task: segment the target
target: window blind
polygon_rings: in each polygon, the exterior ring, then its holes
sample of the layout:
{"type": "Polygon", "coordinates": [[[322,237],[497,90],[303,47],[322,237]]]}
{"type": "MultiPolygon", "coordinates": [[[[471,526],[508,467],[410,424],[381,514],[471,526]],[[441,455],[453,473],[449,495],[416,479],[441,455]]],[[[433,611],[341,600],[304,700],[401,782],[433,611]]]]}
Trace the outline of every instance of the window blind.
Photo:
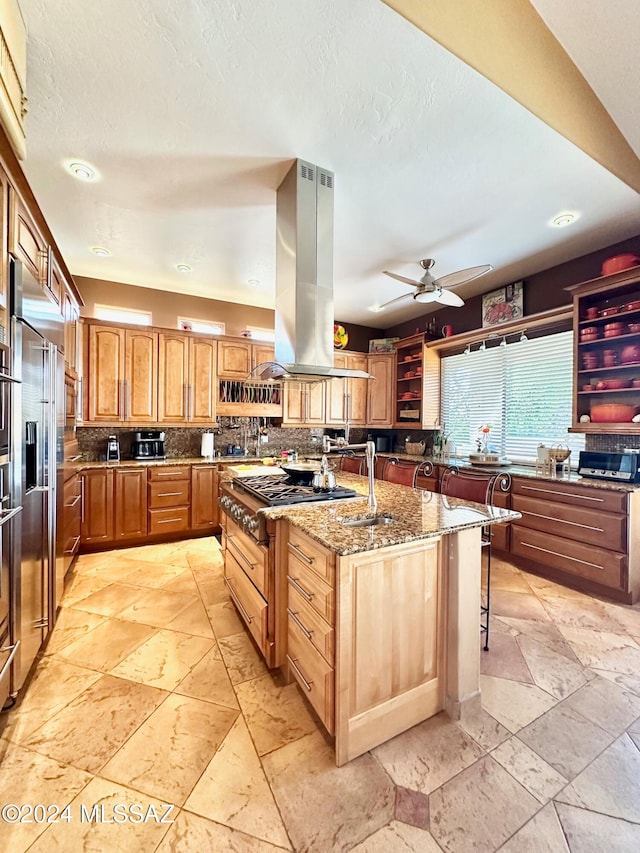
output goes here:
{"type": "Polygon", "coordinates": [[[489,448],[515,461],[536,461],[538,444],[553,445],[561,442],[569,446],[575,456],[584,448],[584,435],[566,432],[572,421],[573,333],[568,331],[500,346],[444,357],[441,364],[441,415],[446,431],[458,452],[465,455],[477,450],[476,440],[481,437],[480,427],[490,425],[489,448]]]}

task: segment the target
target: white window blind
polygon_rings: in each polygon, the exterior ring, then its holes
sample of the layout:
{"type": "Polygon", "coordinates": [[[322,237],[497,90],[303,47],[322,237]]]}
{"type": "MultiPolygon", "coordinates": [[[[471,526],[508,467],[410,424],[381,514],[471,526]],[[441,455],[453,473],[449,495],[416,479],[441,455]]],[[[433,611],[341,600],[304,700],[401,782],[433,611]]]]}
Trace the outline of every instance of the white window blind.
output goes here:
{"type": "Polygon", "coordinates": [[[476,439],[481,436],[480,427],[490,424],[489,447],[515,461],[535,461],[538,444],[552,445],[562,442],[570,447],[575,457],[584,446],[584,436],[566,432],[572,421],[573,333],[569,331],[500,346],[444,357],[441,366],[442,421],[458,452],[465,455],[476,450],[476,439]]]}

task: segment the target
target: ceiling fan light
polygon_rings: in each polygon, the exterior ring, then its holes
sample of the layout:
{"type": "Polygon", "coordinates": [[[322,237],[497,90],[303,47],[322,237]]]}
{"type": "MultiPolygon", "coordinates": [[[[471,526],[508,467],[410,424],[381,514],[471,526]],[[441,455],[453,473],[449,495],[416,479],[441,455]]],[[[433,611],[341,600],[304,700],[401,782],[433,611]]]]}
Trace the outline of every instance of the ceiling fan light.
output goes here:
{"type": "Polygon", "coordinates": [[[413,297],[415,301],[423,303],[436,302],[441,292],[438,289],[426,291],[426,290],[416,292],[413,297]]]}

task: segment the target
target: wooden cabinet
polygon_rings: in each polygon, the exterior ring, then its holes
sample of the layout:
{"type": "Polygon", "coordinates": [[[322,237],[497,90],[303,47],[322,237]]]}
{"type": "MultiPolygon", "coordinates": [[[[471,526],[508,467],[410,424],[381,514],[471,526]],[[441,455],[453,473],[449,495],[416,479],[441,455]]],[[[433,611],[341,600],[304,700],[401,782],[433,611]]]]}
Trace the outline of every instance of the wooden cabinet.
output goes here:
{"type": "Polygon", "coordinates": [[[159,354],[158,359],[158,421],[176,423],[210,423],[215,419],[217,342],[211,339],[161,332],[158,337],[159,354]]]}
{"type": "Polygon", "coordinates": [[[640,266],[623,272],[601,277],[569,288],[574,300],[574,383],[573,432],[640,434],[640,423],[632,423],[632,418],[640,409],[640,384],[638,377],[640,362],[640,266]],[[584,423],[581,418],[589,419],[584,423]]]}
{"type": "Polygon", "coordinates": [[[405,428],[418,427],[422,425],[423,356],[424,344],[424,335],[420,334],[395,342],[394,346],[396,350],[396,366],[394,404],[394,428],[405,428]]]}
{"type": "Polygon", "coordinates": [[[325,421],[326,383],[322,381],[314,384],[298,383],[285,383],[283,393],[283,426],[290,425],[307,425],[312,426],[323,425],[325,421]]]}
{"type": "Polygon", "coordinates": [[[142,329],[123,329],[116,326],[89,324],[87,368],[85,372],[87,421],[96,422],[108,422],[127,421],[141,424],[157,422],[157,384],[158,332],[142,329]]]}
{"type": "Polygon", "coordinates": [[[191,530],[212,530],[218,527],[220,521],[218,499],[218,478],[217,465],[191,465],[191,530]]]}
{"type": "MultiPolygon", "coordinates": [[[[0,202],[3,214],[0,218],[0,312],[9,308],[9,277],[8,254],[8,220],[5,212],[8,211],[9,199],[9,180],[7,175],[0,165],[0,202]]],[[[8,314],[3,319],[6,334],[4,340],[9,340],[8,319],[8,314]]]]}
{"type": "Polygon", "coordinates": [[[217,413],[221,415],[259,417],[282,417],[282,387],[280,383],[265,382],[261,384],[245,382],[251,370],[259,364],[266,361],[274,361],[274,346],[267,343],[256,343],[252,344],[247,341],[218,341],[218,372],[219,372],[217,413]]]}
{"type": "Polygon", "coordinates": [[[147,537],[147,471],[143,468],[137,468],[127,469],[119,468],[114,470],[114,537],[116,541],[133,540],[147,537]]]}
{"type": "Polygon", "coordinates": [[[63,530],[62,542],[63,554],[63,571],[65,576],[78,552],[81,537],[82,515],[82,479],[80,475],[74,474],[64,482],[63,491],[63,510],[62,519],[58,519],[58,524],[62,524],[63,530]]]}
{"type": "Polygon", "coordinates": [[[94,545],[113,541],[114,537],[113,488],[113,469],[97,468],[82,472],[81,533],[81,543],[94,545]]]}
{"type": "Polygon", "coordinates": [[[9,193],[10,201],[9,226],[9,251],[17,258],[25,264],[37,281],[44,285],[47,278],[47,267],[48,247],[46,242],[21,199],[12,188],[9,193]]]}
{"type": "Polygon", "coordinates": [[[249,373],[256,365],[265,361],[273,361],[274,355],[274,345],[266,343],[252,343],[248,340],[233,341],[227,340],[218,342],[218,371],[220,376],[225,378],[245,380],[249,373]]]}
{"type": "Polygon", "coordinates": [[[191,473],[189,465],[150,467],[148,471],[149,505],[149,525],[148,529],[150,535],[164,535],[185,532],[189,529],[190,519],[190,481],[191,473]]]}
{"type": "MultiPolygon", "coordinates": [[[[325,423],[329,425],[343,425],[348,421],[353,426],[364,426],[367,422],[367,393],[369,380],[354,378],[330,379],[326,384],[325,423]]],[[[367,358],[365,354],[353,353],[335,353],[334,358],[334,367],[367,371],[367,358]]]]}
{"type": "Polygon", "coordinates": [[[395,372],[396,357],[394,352],[393,354],[372,354],[368,356],[366,369],[375,379],[367,381],[367,415],[366,422],[368,427],[375,428],[389,428],[393,426],[394,416],[395,372]]]}
{"type": "Polygon", "coordinates": [[[77,303],[67,287],[63,285],[62,294],[62,310],[64,321],[64,346],[65,368],[66,372],[77,379],[79,368],[79,320],[80,312],[77,303]]]}

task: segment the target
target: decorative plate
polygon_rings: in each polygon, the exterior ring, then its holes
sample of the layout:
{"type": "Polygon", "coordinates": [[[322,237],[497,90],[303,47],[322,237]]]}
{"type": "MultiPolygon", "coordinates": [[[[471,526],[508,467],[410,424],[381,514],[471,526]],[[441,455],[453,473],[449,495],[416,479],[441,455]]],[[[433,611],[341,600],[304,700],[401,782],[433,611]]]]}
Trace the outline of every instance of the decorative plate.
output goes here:
{"type": "Polygon", "coordinates": [[[345,330],[343,326],[334,323],[334,349],[341,349],[345,348],[348,342],[348,334],[345,330]]]}

